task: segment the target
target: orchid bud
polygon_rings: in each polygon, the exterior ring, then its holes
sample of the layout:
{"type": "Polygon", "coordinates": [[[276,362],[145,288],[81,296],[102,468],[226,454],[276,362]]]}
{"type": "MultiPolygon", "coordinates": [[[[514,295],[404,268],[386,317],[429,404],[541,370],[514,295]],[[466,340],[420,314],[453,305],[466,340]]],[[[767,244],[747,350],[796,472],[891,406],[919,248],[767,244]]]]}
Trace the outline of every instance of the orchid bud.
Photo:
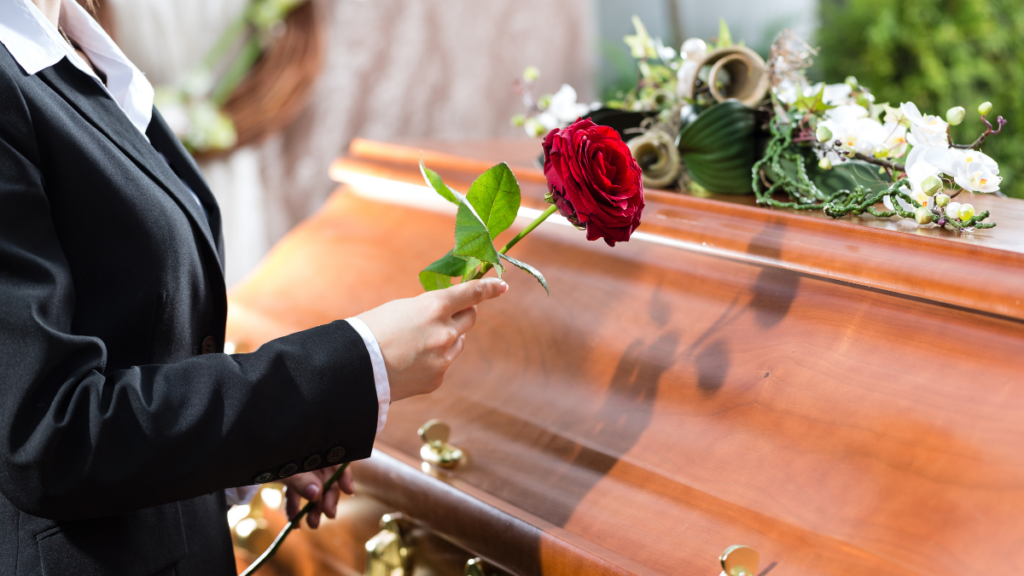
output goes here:
{"type": "Polygon", "coordinates": [[[958,211],[958,215],[961,221],[965,222],[971,219],[975,214],[975,209],[971,204],[965,203],[960,206],[958,211]]]}
{"type": "Polygon", "coordinates": [[[855,76],[850,75],[846,77],[845,82],[851,89],[856,90],[859,88],[859,82],[855,76]]]}
{"type": "Polygon", "coordinates": [[[978,110],[981,115],[984,116],[988,114],[992,111],[992,103],[987,101],[978,106],[978,110]]]}
{"type": "Polygon", "coordinates": [[[951,199],[950,196],[944,193],[939,193],[935,195],[935,200],[936,204],[940,207],[945,207],[949,204],[951,199]]]}
{"type": "Polygon", "coordinates": [[[959,212],[961,204],[957,202],[949,202],[945,210],[947,217],[957,219],[955,218],[959,218],[959,212]]]}
{"type": "Polygon", "coordinates": [[[833,135],[831,131],[828,127],[823,125],[819,125],[816,130],[816,138],[818,142],[823,143],[827,142],[832,139],[833,135]]]}
{"type": "Polygon", "coordinates": [[[551,94],[547,94],[540,97],[537,102],[537,105],[540,110],[546,110],[551,104],[553,97],[551,94]]]}
{"type": "Polygon", "coordinates": [[[883,145],[880,145],[875,148],[873,153],[874,157],[879,158],[885,158],[889,153],[889,148],[883,145]]]}
{"type": "Polygon", "coordinates": [[[537,138],[541,137],[547,134],[548,130],[535,118],[529,118],[525,120],[524,125],[525,130],[530,137],[537,138]]]}
{"type": "Polygon", "coordinates": [[[819,161],[818,166],[823,170],[831,170],[833,166],[831,161],[828,157],[824,157],[819,161]]]}
{"type": "Polygon", "coordinates": [[[932,175],[924,179],[921,183],[921,189],[927,196],[933,196],[942,189],[942,181],[936,176],[932,175]]]}
{"type": "Polygon", "coordinates": [[[916,209],[914,217],[918,224],[922,225],[931,223],[933,220],[933,214],[926,208],[922,207],[916,209]]]}
{"type": "Polygon", "coordinates": [[[526,119],[525,114],[516,114],[511,118],[510,122],[511,126],[516,127],[523,127],[525,123],[526,119]]]}
{"type": "Polygon", "coordinates": [[[963,107],[958,106],[952,108],[947,111],[946,116],[947,122],[951,125],[955,126],[960,124],[964,120],[966,113],[963,107]]]}
{"type": "Polygon", "coordinates": [[[538,80],[540,75],[540,72],[538,68],[534,66],[528,66],[523,73],[523,79],[528,83],[532,83],[538,80]]]}

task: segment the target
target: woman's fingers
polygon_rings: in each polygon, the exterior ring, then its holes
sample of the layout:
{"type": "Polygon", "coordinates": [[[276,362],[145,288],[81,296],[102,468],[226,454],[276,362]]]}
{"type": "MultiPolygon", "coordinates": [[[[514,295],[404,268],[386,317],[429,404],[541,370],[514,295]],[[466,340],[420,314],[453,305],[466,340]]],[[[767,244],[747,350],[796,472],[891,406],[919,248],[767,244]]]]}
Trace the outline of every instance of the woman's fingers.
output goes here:
{"type": "Polygon", "coordinates": [[[352,471],[350,467],[345,469],[345,471],[339,481],[342,491],[349,495],[354,495],[354,480],[352,471]]]}
{"type": "Polygon", "coordinates": [[[307,500],[315,502],[319,501],[322,496],[324,481],[319,473],[302,473],[288,478],[285,482],[290,490],[294,490],[301,496],[307,500]]]}
{"type": "Polygon", "coordinates": [[[328,491],[321,503],[321,506],[324,513],[328,518],[332,519],[336,518],[337,505],[339,501],[340,491],[337,487],[332,487],[332,489],[328,491]]]}
{"type": "Polygon", "coordinates": [[[313,529],[318,528],[322,520],[321,513],[332,519],[336,517],[341,491],[352,494],[354,490],[351,471],[347,469],[334,485],[325,491],[323,487],[329,479],[336,471],[338,467],[334,466],[315,471],[296,475],[284,480],[287,487],[286,494],[286,512],[289,519],[293,519],[301,510],[304,499],[312,503],[306,517],[306,524],[313,529]]]}
{"type": "Polygon", "coordinates": [[[469,331],[475,324],[477,316],[477,308],[475,305],[458,312],[452,316],[452,324],[457,334],[461,336],[469,331]]]}
{"type": "Polygon", "coordinates": [[[497,297],[505,293],[508,289],[508,285],[502,280],[495,278],[487,278],[480,280],[476,280],[459,284],[450,288],[435,293],[444,298],[447,310],[453,315],[457,312],[468,308],[489,299],[497,297]]]}
{"type": "Polygon", "coordinates": [[[460,355],[464,348],[466,336],[463,333],[446,352],[444,357],[446,362],[450,364],[460,355]]]}
{"type": "Polygon", "coordinates": [[[300,511],[301,503],[301,498],[295,490],[291,488],[286,488],[286,513],[289,520],[293,519],[300,511]]]}
{"type": "Polygon", "coordinates": [[[321,520],[322,509],[320,504],[314,504],[306,516],[306,520],[307,524],[310,528],[315,530],[319,527],[321,520]]]}

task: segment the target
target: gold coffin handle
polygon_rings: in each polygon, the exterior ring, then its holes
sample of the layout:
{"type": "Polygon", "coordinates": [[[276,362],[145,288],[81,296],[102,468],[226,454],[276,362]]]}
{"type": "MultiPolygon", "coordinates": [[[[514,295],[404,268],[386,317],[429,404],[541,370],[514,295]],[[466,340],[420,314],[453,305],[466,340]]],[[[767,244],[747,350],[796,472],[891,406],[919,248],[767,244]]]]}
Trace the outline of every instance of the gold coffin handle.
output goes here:
{"type": "Polygon", "coordinates": [[[433,419],[424,424],[417,432],[424,443],[420,451],[421,459],[425,462],[444,468],[454,468],[463,458],[464,454],[460,449],[447,442],[450,435],[450,426],[441,420],[433,419]]]}
{"type": "Polygon", "coordinates": [[[727,576],[755,576],[760,560],[760,556],[758,552],[749,546],[741,545],[733,545],[726,549],[721,555],[719,559],[723,570],[723,574],[727,576]]]}
{"type": "Polygon", "coordinates": [[[411,556],[409,548],[404,542],[398,522],[401,517],[399,513],[385,514],[380,521],[381,531],[366,542],[367,560],[365,576],[405,576],[411,573],[410,566],[411,556]]]}
{"type": "Polygon", "coordinates": [[[486,576],[486,573],[484,569],[482,560],[479,558],[474,558],[467,561],[464,572],[464,576],[486,576]]]}

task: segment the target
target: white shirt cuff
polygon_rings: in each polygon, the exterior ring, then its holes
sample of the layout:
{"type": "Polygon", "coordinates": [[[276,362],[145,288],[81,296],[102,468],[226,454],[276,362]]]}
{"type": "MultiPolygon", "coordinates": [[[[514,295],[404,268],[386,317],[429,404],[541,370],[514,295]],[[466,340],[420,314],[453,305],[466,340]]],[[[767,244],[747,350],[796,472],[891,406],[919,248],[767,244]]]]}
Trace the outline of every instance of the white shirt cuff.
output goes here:
{"type": "Polygon", "coordinates": [[[382,353],[375,337],[367,325],[361,320],[357,318],[348,318],[346,320],[362,338],[370,356],[378,401],[378,418],[376,434],[380,434],[384,427],[391,398],[389,381],[382,353]]]}
{"type": "Polygon", "coordinates": [[[242,505],[250,503],[259,489],[259,485],[250,485],[248,486],[244,486],[226,489],[225,493],[228,506],[242,505]]]}

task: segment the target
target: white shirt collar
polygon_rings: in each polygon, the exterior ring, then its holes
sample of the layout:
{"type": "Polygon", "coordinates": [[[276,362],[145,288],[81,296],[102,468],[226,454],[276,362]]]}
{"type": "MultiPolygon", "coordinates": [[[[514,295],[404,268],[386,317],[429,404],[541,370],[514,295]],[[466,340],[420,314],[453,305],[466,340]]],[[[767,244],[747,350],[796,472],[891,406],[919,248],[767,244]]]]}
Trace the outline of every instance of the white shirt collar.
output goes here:
{"type": "MultiPolygon", "coordinates": [[[[131,122],[144,136],[152,118],[154,89],[144,75],[124,54],[97,22],[74,0],[62,0],[60,23],[69,36],[73,38],[98,69],[103,71],[107,78],[106,89],[131,122]]],[[[0,40],[27,74],[32,75],[56,64],[65,57],[83,72],[95,77],[89,66],[61,36],[58,31],[31,0],[0,0],[0,40]]]]}

